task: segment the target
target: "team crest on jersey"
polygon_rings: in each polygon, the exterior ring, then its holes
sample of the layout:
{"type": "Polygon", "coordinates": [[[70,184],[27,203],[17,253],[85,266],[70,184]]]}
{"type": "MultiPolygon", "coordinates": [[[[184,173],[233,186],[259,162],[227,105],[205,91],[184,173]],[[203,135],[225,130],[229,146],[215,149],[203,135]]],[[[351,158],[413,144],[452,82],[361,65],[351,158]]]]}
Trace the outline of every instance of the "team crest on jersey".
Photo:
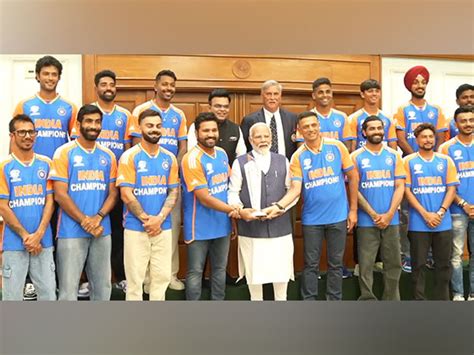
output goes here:
{"type": "Polygon", "coordinates": [[[303,162],[304,170],[309,170],[311,167],[311,159],[307,158],[308,159],[304,159],[303,162]]]}
{"type": "Polygon", "coordinates": [[[124,123],[123,120],[124,119],[119,118],[118,117],[115,121],[116,126],[118,127],[122,127],[124,123]]]}
{"type": "Polygon", "coordinates": [[[444,170],[444,165],[443,163],[439,163],[437,166],[437,169],[439,172],[443,172],[444,170]]]}
{"type": "Polygon", "coordinates": [[[422,174],[423,172],[422,168],[422,164],[415,164],[413,168],[414,168],[414,174],[422,174]]]}
{"type": "Polygon", "coordinates": [[[213,168],[213,167],[212,163],[207,163],[206,166],[206,174],[209,175],[213,173],[214,173],[213,168]]]}
{"type": "Polygon", "coordinates": [[[16,169],[14,169],[10,171],[10,181],[13,182],[19,182],[21,181],[20,174],[20,170],[16,169]]]}
{"type": "Polygon", "coordinates": [[[385,161],[386,164],[390,166],[394,165],[393,164],[393,159],[391,157],[387,157],[385,161]]]}
{"type": "Polygon", "coordinates": [[[435,113],[433,111],[429,111],[427,115],[429,119],[433,119],[435,117],[435,113]]]}
{"type": "Polygon", "coordinates": [[[47,174],[45,170],[43,169],[39,169],[41,170],[38,170],[37,174],[38,178],[44,180],[46,178],[47,174]]]}
{"type": "Polygon", "coordinates": [[[409,111],[408,114],[408,120],[412,120],[416,119],[416,115],[415,111],[409,111]]]}
{"type": "Polygon", "coordinates": [[[175,117],[173,117],[172,120],[173,125],[177,125],[178,123],[178,119],[175,117]]]}
{"type": "Polygon", "coordinates": [[[455,150],[454,153],[454,160],[456,160],[463,159],[462,155],[462,151],[460,150],[455,150]]]}
{"type": "Polygon", "coordinates": [[[64,107],[60,106],[62,107],[59,107],[57,111],[58,115],[63,116],[65,116],[67,112],[67,111],[64,107]]]}
{"type": "Polygon", "coordinates": [[[142,160],[141,159],[138,163],[138,168],[137,172],[145,172],[149,171],[147,169],[147,165],[146,161],[142,160]]]}
{"type": "Polygon", "coordinates": [[[107,164],[107,160],[104,156],[100,156],[99,160],[99,164],[102,166],[106,166],[107,164]]]}
{"type": "Polygon", "coordinates": [[[83,167],[84,165],[83,161],[83,157],[79,155],[77,155],[73,157],[73,167],[83,167]]]}
{"type": "Polygon", "coordinates": [[[335,158],[335,156],[332,152],[328,152],[325,157],[325,159],[329,162],[333,162],[335,158]]]}
{"type": "Polygon", "coordinates": [[[30,116],[40,115],[39,108],[39,106],[35,105],[34,105],[30,107],[30,116]]]}
{"type": "Polygon", "coordinates": [[[164,160],[162,164],[162,168],[165,170],[169,170],[170,165],[168,161],[166,160],[164,160]]]}
{"type": "Polygon", "coordinates": [[[370,159],[366,158],[365,158],[361,160],[361,167],[362,169],[366,168],[370,168],[371,167],[370,163],[370,159]]]}
{"type": "Polygon", "coordinates": [[[336,119],[334,122],[334,126],[338,128],[340,128],[342,124],[341,121],[336,119]]]}

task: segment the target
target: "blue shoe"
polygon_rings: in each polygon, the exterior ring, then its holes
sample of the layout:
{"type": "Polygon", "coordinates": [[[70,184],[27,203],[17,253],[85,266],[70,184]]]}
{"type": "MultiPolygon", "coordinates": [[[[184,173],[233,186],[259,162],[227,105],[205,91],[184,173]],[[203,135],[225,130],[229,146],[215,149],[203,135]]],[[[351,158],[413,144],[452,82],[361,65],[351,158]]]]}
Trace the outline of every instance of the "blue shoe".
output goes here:
{"type": "Polygon", "coordinates": [[[412,271],[411,263],[411,259],[407,257],[403,259],[402,264],[402,271],[406,272],[407,273],[411,273],[412,271]]]}
{"type": "Polygon", "coordinates": [[[351,278],[353,275],[351,271],[350,271],[345,267],[343,267],[343,279],[351,278]]]}

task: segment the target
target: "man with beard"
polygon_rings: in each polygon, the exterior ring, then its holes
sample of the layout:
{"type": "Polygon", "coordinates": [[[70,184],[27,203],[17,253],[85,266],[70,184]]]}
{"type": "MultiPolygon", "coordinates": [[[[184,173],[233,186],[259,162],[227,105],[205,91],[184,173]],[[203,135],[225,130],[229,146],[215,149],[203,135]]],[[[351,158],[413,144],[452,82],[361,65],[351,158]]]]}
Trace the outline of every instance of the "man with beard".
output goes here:
{"type": "Polygon", "coordinates": [[[28,272],[38,293],[38,300],[56,300],[56,283],[54,270],[53,241],[50,223],[54,205],[52,184],[46,180],[50,169],[51,160],[45,156],[33,153],[33,147],[37,133],[32,120],[27,115],[16,115],[9,124],[11,142],[11,154],[7,159],[0,163],[0,213],[5,223],[3,238],[2,282],[3,280],[2,299],[21,301],[23,297],[23,287],[28,272]]]}
{"type": "Polygon", "coordinates": [[[187,245],[188,265],[186,280],[186,300],[199,300],[201,296],[202,277],[204,270],[204,266],[208,253],[210,257],[211,273],[211,300],[223,300],[225,296],[225,281],[231,229],[231,222],[228,216],[239,218],[238,207],[230,206],[227,202],[228,179],[230,172],[227,155],[223,149],[216,146],[218,138],[218,121],[213,112],[205,112],[198,115],[194,121],[195,125],[198,144],[191,149],[184,157],[182,163],[184,215],[184,238],[187,245]]]}
{"type": "MultiPolygon", "coordinates": [[[[97,102],[93,103],[102,111],[102,129],[97,142],[102,145],[110,149],[115,155],[118,162],[124,151],[130,148],[132,138],[131,131],[133,131],[131,115],[129,111],[115,103],[115,99],[117,91],[116,86],[116,77],[115,73],[109,70],[103,70],[96,74],[94,80],[97,97],[97,102]]],[[[120,199],[110,214],[112,233],[112,252],[111,261],[113,274],[118,282],[114,286],[126,293],[126,285],[124,268],[123,263],[123,204],[120,199]]],[[[81,295],[87,294],[88,284],[83,284],[80,288],[81,295]]],[[[77,132],[73,131],[73,138],[77,138],[77,132]]]]}
{"type": "MultiPolygon", "coordinates": [[[[219,124],[219,138],[217,145],[225,150],[229,160],[229,164],[231,167],[235,159],[235,158],[247,152],[246,147],[240,127],[235,123],[229,120],[231,97],[228,91],[224,89],[214,89],[210,94],[208,99],[209,107],[209,111],[214,113],[218,120],[219,124]]],[[[188,151],[197,144],[194,123],[189,127],[188,134],[188,151]]]]}
{"type": "Polygon", "coordinates": [[[165,293],[171,278],[171,262],[172,242],[170,214],[177,200],[179,183],[178,176],[178,166],[176,156],[158,144],[161,136],[162,124],[160,113],[154,110],[149,109],[142,112],[138,118],[142,138],[141,142],[126,152],[122,157],[119,163],[117,185],[120,189],[122,200],[126,206],[124,240],[124,260],[127,283],[126,300],[142,300],[143,288],[146,272],[149,267],[149,288],[150,300],[165,300],[165,293]]]}
{"type": "Polygon", "coordinates": [[[362,133],[366,141],[365,145],[350,154],[359,175],[358,210],[357,245],[358,245],[360,300],[378,300],[372,291],[373,281],[373,267],[380,246],[381,248],[381,256],[383,264],[383,275],[384,285],[383,300],[400,300],[399,287],[399,279],[401,274],[399,232],[399,220],[398,209],[404,194],[405,171],[400,155],[394,150],[383,144],[384,130],[384,122],[380,117],[372,115],[366,118],[362,124],[362,133]]]}
{"type": "MultiPolygon", "coordinates": [[[[418,151],[417,141],[413,131],[422,123],[432,123],[436,129],[435,141],[436,149],[443,143],[447,129],[444,114],[439,106],[428,104],[424,98],[430,75],[427,69],[423,66],[415,66],[408,70],[404,77],[404,84],[406,88],[411,94],[411,99],[407,104],[400,106],[394,116],[397,131],[398,145],[403,152],[403,157],[418,151]]],[[[411,272],[410,244],[407,238],[408,208],[406,199],[404,199],[401,206],[401,211],[400,230],[401,240],[402,270],[406,272],[411,272]]],[[[433,260],[429,260],[430,266],[433,260]]]]}
{"type": "MultiPolygon", "coordinates": [[[[456,91],[456,102],[459,107],[464,106],[470,105],[474,105],[474,86],[466,83],[459,86],[456,91]]],[[[446,140],[453,138],[460,132],[457,127],[455,118],[450,118],[448,126],[449,130],[446,133],[446,140]]]]}
{"type": "Polygon", "coordinates": [[[297,201],[281,211],[278,217],[271,219],[266,219],[265,208],[269,207],[284,196],[291,183],[289,172],[289,163],[285,156],[270,152],[271,142],[271,133],[269,128],[264,122],[258,122],[251,127],[249,133],[249,139],[253,149],[250,153],[238,157],[232,167],[229,190],[229,204],[241,206],[240,215],[242,219],[238,221],[239,273],[240,278],[246,277],[252,301],[263,301],[263,292],[262,285],[266,283],[273,283],[275,300],[283,301],[287,299],[287,287],[289,279],[294,280],[293,263],[293,244],[292,235],[291,214],[287,212],[297,201]]]}
{"type": "Polygon", "coordinates": [[[111,292],[111,269],[110,264],[111,242],[111,230],[109,214],[116,203],[118,194],[115,184],[117,167],[114,153],[96,142],[100,134],[102,125],[102,112],[96,105],[85,105],[79,110],[76,127],[80,134],[77,139],[64,145],[57,150],[53,159],[53,165],[49,178],[54,184],[55,201],[60,205],[57,250],[57,258],[59,289],[59,300],[77,300],[78,286],[82,270],[86,265],[86,271],[90,285],[90,300],[109,300],[111,292]]]}
{"type": "MultiPolygon", "coordinates": [[[[179,165],[187,149],[187,127],[185,113],[170,103],[176,92],[176,84],[177,78],[174,72],[170,70],[162,70],[156,75],[154,88],[155,94],[154,98],[138,106],[133,110],[132,114],[136,118],[145,110],[150,109],[160,113],[162,120],[162,134],[160,140],[160,146],[166,149],[175,155],[179,165]]],[[[169,287],[175,290],[183,290],[185,286],[177,277],[179,269],[179,252],[178,243],[181,226],[181,194],[179,190],[178,199],[171,214],[173,244],[172,259],[172,275],[169,287]]],[[[136,131],[131,134],[134,136],[134,144],[140,141],[141,132],[136,131]]],[[[145,281],[145,291],[148,291],[148,285],[145,281]]]]}
{"type": "Polygon", "coordinates": [[[301,292],[304,300],[316,300],[318,293],[318,282],[320,259],[322,252],[323,239],[327,241],[328,270],[326,296],[328,300],[342,300],[342,280],[343,258],[347,235],[355,226],[357,222],[357,197],[358,175],[350,158],[348,150],[342,142],[331,138],[321,137],[318,116],[313,110],[301,113],[298,117],[298,130],[304,139],[304,145],[299,148],[290,161],[291,186],[287,193],[274,205],[265,210],[269,219],[278,216],[282,209],[286,209],[302,192],[304,201],[301,220],[302,220],[304,243],[304,270],[302,276],[301,292]],[[346,191],[345,176],[348,180],[348,194],[346,191]]]}
{"type": "Polygon", "coordinates": [[[297,148],[296,137],[296,130],[297,120],[295,114],[280,107],[282,99],[282,85],[274,80],[268,80],[262,84],[261,91],[261,96],[263,104],[263,108],[244,117],[241,124],[241,128],[248,152],[252,151],[252,147],[249,141],[249,130],[252,125],[258,122],[264,122],[269,126],[272,134],[272,143],[271,150],[272,152],[285,155],[289,160],[297,148]]]}
{"type": "MultiPolygon", "coordinates": [[[[449,155],[453,160],[458,172],[458,176],[460,181],[454,201],[450,208],[453,225],[453,251],[451,261],[453,273],[452,275],[451,284],[453,295],[453,301],[464,301],[464,296],[462,259],[464,248],[464,240],[467,232],[471,247],[474,245],[474,150],[473,139],[474,117],[474,106],[462,106],[455,111],[454,117],[459,133],[453,138],[440,146],[440,152],[449,155]]],[[[471,249],[470,254],[470,293],[468,299],[470,301],[474,301],[474,256],[471,249]]]]}
{"type": "Polygon", "coordinates": [[[438,300],[449,300],[449,284],[451,273],[451,267],[450,263],[452,246],[452,223],[449,208],[456,194],[456,186],[460,184],[456,174],[456,169],[452,160],[449,156],[434,152],[436,129],[431,123],[422,123],[413,131],[417,141],[418,152],[411,154],[404,158],[404,163],[407,176],[405,192],[409,205],[409,216],[408,235],[410,242],[410,250],[412,257],[412,279],[415,300],[425,300],[425,282],[426,260],[429,249],[432,246],[434,262],[434,298],[438,300]]]}

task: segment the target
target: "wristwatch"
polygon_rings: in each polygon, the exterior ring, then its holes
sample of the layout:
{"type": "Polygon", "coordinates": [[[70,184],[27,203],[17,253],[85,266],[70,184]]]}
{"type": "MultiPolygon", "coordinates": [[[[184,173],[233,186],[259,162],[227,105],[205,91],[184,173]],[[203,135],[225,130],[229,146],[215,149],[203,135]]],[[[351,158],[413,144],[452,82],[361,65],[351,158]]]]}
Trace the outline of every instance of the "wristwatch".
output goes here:
{"type": "Polygon", "coordinates": [[[277,202],[273,202],[272,205],[272,206],[276,206],[282,211],[283,211],[286,209],[277,202]]]}

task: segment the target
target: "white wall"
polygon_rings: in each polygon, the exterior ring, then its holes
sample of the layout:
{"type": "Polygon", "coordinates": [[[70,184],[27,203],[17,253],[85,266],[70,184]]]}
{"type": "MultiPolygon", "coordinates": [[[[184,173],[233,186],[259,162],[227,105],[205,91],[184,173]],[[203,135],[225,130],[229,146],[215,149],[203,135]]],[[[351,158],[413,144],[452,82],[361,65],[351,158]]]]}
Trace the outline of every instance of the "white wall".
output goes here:
{"type": "MultiPolygon", "coordinates": [[[[35,65],[37,60],[46,54],[34,54],[30,55],[0,55],[0,115],[1,119],[0,130],[0,159],[3,160],[8,153],[9,142],[8,125],[15,107],[18,102],[23,99],[33,95],[39,90],[39,85],[35,79],[35,65]]],[[[63,71],[57,92],[80,107],[82,100],[82,55],[62,55],[50,54],[59,59],[63,66],[63,71]]]]}
{"type": "Polygon", "coordinates": [[[382,75],[382,108],[388,114],[394,114],[398,107],[410,100],[411,95],[404,85],[403,78],[407,70],[412,67],[418,65],[422,65],[426,67],[430,73],[430,79],[427,87],[425,99],[430,103],[441,106],[447,118],[451,118],[457,106],[455,92],[458,86],[465,83],[474,84],[474,62],[470,61],[444,60],[417,58],[413,59],[401,58],[382,57],[381,63],[382,75]]]}

